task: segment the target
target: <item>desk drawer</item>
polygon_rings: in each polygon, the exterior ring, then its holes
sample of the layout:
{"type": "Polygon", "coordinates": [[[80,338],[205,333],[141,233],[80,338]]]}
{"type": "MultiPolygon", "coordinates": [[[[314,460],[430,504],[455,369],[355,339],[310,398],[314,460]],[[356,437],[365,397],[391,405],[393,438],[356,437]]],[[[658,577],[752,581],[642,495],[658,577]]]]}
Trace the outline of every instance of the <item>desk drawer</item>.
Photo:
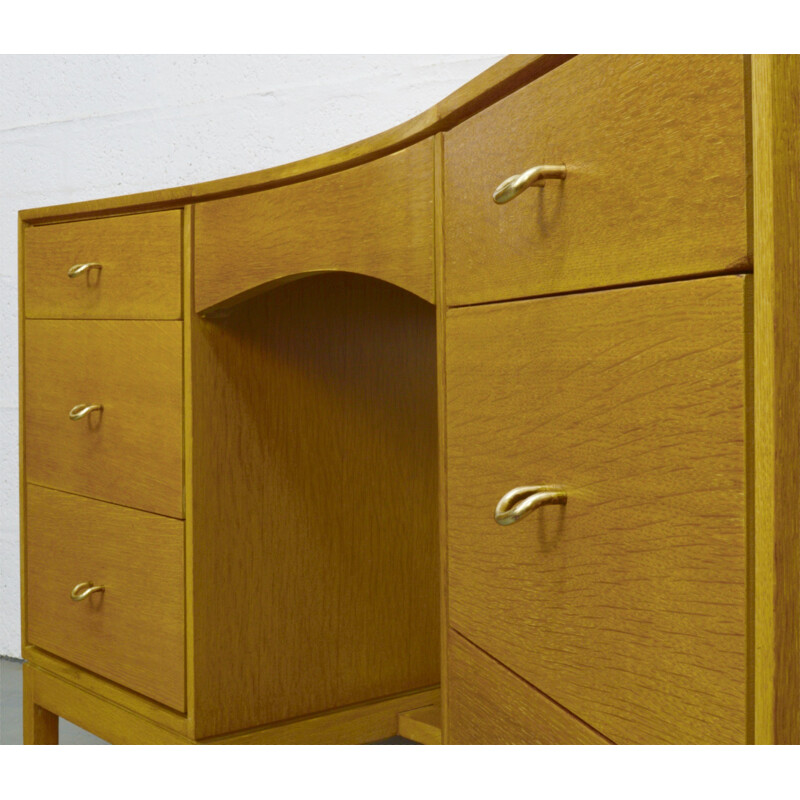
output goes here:
{"type": "Polygon", "coordinates": [[[745,310],[747,277],[725,277],[450,310],[446,326],[449,598],[451,624],[476,644],[616,743],[744,743],[746,736],[745,310]],[[541,506],[513,524],[500,526],[493,518],[498,501],[514,487],[541,486],[566,493],[567,503],[541,506]]]}
{"type": "Polygon", "coordinates": [[[544,744],[561,745],[584,744],[609,744],[608,741],[535,689],[456,632],[451,630],[448,635],[448,675],[449,744],[544,744]]]}
{"type": "Polygon", "coordinates": [[[24,314],[30,318],[179,319],[181,315],[181,210],[167,211],[29,227],[24,231],[24,314]],[[84,264],[100,264],[99,268],[88,268],[71,278],[68,273],[71,268],[84,264]]]}
{"type": "Polygon", "coordinates": [[[169,706],[184,711],[184,553],[183,522],[30,485],[27,489],[26,563],[27,567],[27,635],[30,643],[169,706]],[[79,594],[91,585],[105,588],[75,602],[70,593],[81,583],[79,594]]]}
{"type": "Polygon", "coordinates": [[[745,73],[742,56],[621,56],[578,56],[462,124],[445,136],[445,237],[447,304],[460,305],[735,269],[741,272],[747,255],[745,73]],[[536,165],[566,165],[566,180],[547,180],[500,206],[492,201],[493,192],[503,180],[536,165]]]}
{"type": "Polygon", "coordinates": [[[433,303],[434,295],[433,206],[433,141],[429,139],[382,158],[337,173],[265,191],[196,204],[195,211],[195,308],[200,311],[258,291],[266,283],[290,279],[301,275],[336,270],[359,273],[392,283],[433,303]]]}
{"type": "Polygon", "coordinates": [[[27,320],[25,331],[25,446],[27,479],[34,483],[174,517],[183,517],[182,390],[182,323],[171,322],[27,320]],[[74,421],[69,414],[87,405],[102,405],[102,410],[93,411],[74,421]]]}

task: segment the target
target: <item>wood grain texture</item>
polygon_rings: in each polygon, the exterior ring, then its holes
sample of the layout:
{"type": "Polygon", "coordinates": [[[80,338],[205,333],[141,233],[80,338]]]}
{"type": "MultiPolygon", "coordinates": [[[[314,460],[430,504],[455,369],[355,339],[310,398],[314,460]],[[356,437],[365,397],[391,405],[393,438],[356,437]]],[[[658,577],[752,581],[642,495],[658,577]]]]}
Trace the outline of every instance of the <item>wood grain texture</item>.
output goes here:
{"type": "MultiPolygon", "coordinates": [[[[183,340],[183,463],[185,527],[185,613],[186,653],[186,699],[188,712],[186,721],[189,735],[193,738],[195,734],[194,723],[195,693],[194,678],[195,674],[194,655],[194,604],[193,599],[195,590],[194,575],[194,482],[193,475],[194,453],[192,358],[192,325],[185,323],[182,330],[183,340]]],[[[194,206],[187,206],[183,213],[183,259],[185,267],[183,293],[183,320],[191,320],[193,315],[193,296],[194,206]]]]}
{"type": "Polygon", "coordinates": [[[130,745],[168,745],[193,744],[191,740],[115,703],[111,702],[42,669],[25,664],[25,682],[35,701],[40,707],[85,729],[111,744],[130,745]]]}
{"type": "Polygon", "coordinates": [[[434,174],[435,220],[434,230],[436,290],[437,384],[438,474],[439,488],[438,497],[439,507],[438,511],[440,568],[440,640],[441,712],[442,737],[446,740],[448,679],[447,674],[447,633],[449,629],[448,611],[447,506],[445,493],[447,470],[446,418],[446,356],[445,339],[446,321],[445,282],[446,276],[443,225],[443,169],[444,163],[443,134],[437,134],[434,143],[434,174]]]}
{"type": "Polygon", "coordinates": [[[20,643],[23,651],[27,644],[26,635],[27,626],[26,622],[25,601],[27,589],[26,582],[25,539],[26,517],[25,488],[27,484],[25,465],[25,437],[24,410],[25,382],[24,378],[25,350],[24,290],[25,284],[24,253],[23,245],[24,225],[21,219],[18,219],[18,299],[17,318],[18,340],[17,350],[18,356],[18,432],[19,436],[18,465],[19,528],[20,576],[20,643]]]}
{"type": "Polygon", "coordinates": [[[195,307],[199,312],[230,304],[259,291],[268,283],[320,271],[341,270],[372,276],[396,285],[432,302],[434,293],[433,238],[432,144],[429,140],[389,156],[349,170],[296,185],[200,204],[195,208],[195,307]]]}
{"type": "Polygon", "coordinates": [[[194,200],[205,200],[276,187],[321,176],[353,167],[408,147],[436,133],[450,128],[498,100],[570,59],[571,55],[546,54],[542,55],[509,55],[461,87],[435,106],[389,130],[341,148],[284,165],[241,175],[181,187],[21,211],[21,220],[58,220],[90,215],[116,213],[144,208],[175,207],[194,200]]]}
{"type": "Polygon", "coordinates": [[[755,507],[756,529],[755,568],[755,734],[757,743],[800,744],[800,484],[800,314],[800,56],[755,55],[752,60],[754,188],[755,459],[755,507]]]}
{"type": "Polygon", "coordinates": [[[407,709],[438,700],[439,689],[428,689],[334,711],[324,714],[249,731],[244,731],[227,736],[202,740],[199,744],[262,745],[292,745],[359,744],[370,743],[398,734],[398,719],[407,709]]]}
{"type": "Polygon", "coordinates": [[[120,706],[143,717],[148,718],[161,727],[167,728],[183,736],[191,737],[188,727],[187,716],[131,690],[32,645],[28,645],[23,649],[22,656],[28,663],[49,673],[114,705],[120,706]]]}
{"type": "Polygon", "coordinates": [[[32,668],[29,664],[23,664],[23,745],[57,745],[59,741],[59,725],[58,716],[37,704],[34,696],[32,668]]]}
{"type": "Polygon", "coordinates": [[[452,310],[447,321],[447,430],[450,623],[468,638],[616,743],[745,743],[747,717],[744,303],[746,277],[733,276],[452,310]],[[513,487],[538,484],[561,485],[568,492],[567,506],[546,506],[509,528],[499,527],[492,518],[496,502],[513,487]]]}
{"type": "Polygon", "coordinates": [[[276,722],[439,683],[435,316],[433,306],[387,284],[355,275],[332,274],[289,283],[237,307],[228,318],[212,321],[193,318],[194,528],[193,532],[196,722],[198,738],[276,722]]]}
{"type": "Polygon", "coordinates": [[[179,319],[181,315],[181,211],[175,210],[157,213],[139,214],[40,226],[26,226],[24,238],[26,281],[24,314],[30,318],[84,318],[179,319]],[[102,267],[71,279],[66,273],[71,266],[87,262],[101,262],[102,267]]]}
{"type": "MultiPolygon", "coordinates": [[[[438,303],[439,480],[448,474],[452,433],[457,457],[463,421],[446,426],[445,296],[459,290],[459,270],[474,297],[497,299],[736,269],[755,271],[755,470],[756,491],[755,570],[745,555],[745,478],[731,466],[752,434],[734,426],[753,395],[731,342],[737,324],[747,350],[749,317],[736,321],[717,295],[651,308],[631,301],[626,325],[605,309],[596,315],[565,311],[542,316],[507,363],[505,346],[516,336],[486,316],[486,345],[464,343],[454,402],[475,421],[475,487],[459,495],[465,514],[448,522],[448,496],[440,497],[439,526],[479,541],[454,552],[454,564],[478,554],[455,595],[454,622],[485,616],[475,641],[535,683],[541,677],[559,701],[597,723],[647,741],[744,741],[797,743],[800,738],[800,557],[797,448],[800,320],[798,212],[800,66],[796,57],[753,57],[753,198],[748,199],[747,62],[739,56],[508,58],[431,111],[382,135],[302,162],[190,187],[20,212],[20,307],[33,316],[179,316],[191,317],[192,209],[119,217],[110,215],[269,189],[291,199],[328,180],[354,199],[361,184],[342,169],[379,169],[384,156],[405,148],[432,148],[425,181],[433,181],[428,295],[438,303]],[[62,303],[61,276],[44,270],[29,294],[24,278],[22,241],[33,242],[34,266],[70,242],[120,241],[124,250],[149,244],[124,231],[149,218],[178,235],[153,234],[171,253],[185,231],[183,290],[160,265],[153,280],[166,282],[146,311],[134,310],[153,283],[98,297],[79,292],[62,303]],[[530,468],[544,464],[555,479],[569,469],[576,484],[560,528],[554,508],[507,530],[470,528],[508,486],[521,418],[530,468]],[[558,193],[533,188],[504,208],[490,203],[491,190],[507,174],[499,170],[472,214],[496,214],[483,229],[486,244],[471,243],[481,226],[451,213],[451,203],[475,203],[476,192],[459,195],[451,184],[478,180],[492,164],[519,171],[518,154],[566,160],[571,174],[558,193]],[[567,351],[590,365],[561,373],[544,346],[555,340],[553,325],[571,330],[567,351]],[[547,642],[506,633],[531,598],[547,642]],[[518,585],[544,554],[555,566],[542,580],[548,599],[518,585]],[[513,613],[482,603],[495,563],[513,613]],[[448,168],[445,201],[441,139],[447,140],[447,165],[459,142],[473,172],[448,168]],[[498,390],[514,411],[497,430],[487,400],[498,390]],[[527,524],[536,534],[484,557],[499,537],[519,536],[527,524]],[[510,444],[497,472],[480,465],[496,451],[495,437],[510,444]],[[441,133],[536,78],[534,83],[445,136],[441,133]],[[548,407],[541,431],[529,422],[538,397],[548,407]],[[444,213],[463,229],[445,242],[444,213]],[[65,224],[28,225],[91,215],[104,219],[65,224]],[[708,489],[688,483],[693,475],[712,476],[708,489]],[[746,609],[744,585],[754,575],[754,585],[746,609]],[[602,455],[609,441],[619,459],[602,455]],[[702,577],[717,570],[720,586],[702,577]]],[[[317,740],[357,741],[365,730],[391,735],[391,713],[350,708],[304,719],[303,714],[438,681],[434,654],[435,603],[429,596],[433,502],[420,486],[433,475],[429,413],[410,409],[430,371],[426,312],[383,313],[387,305],[347,283],[305,294],[313,284],[339,278],[318,275],[302,288],[281,287],[290,299],[248,301],[227,320],[189,325],[183,343],[187,417],[175,425],[187,440],[188,707],[198,723],[30,645],[24,652],[58,679],[57,704],[127,741],[161,740],[164,727],[191,736],[300,715],[301,719],[226,737],[233,743],[317,740]],[[409,471],[413,451],[423,466],[402,498],[391,495],[392,470],[409,471]],[[247,654],[228,677],[215,674],[220,651],[247,654]],[[394,337],[398,325],[405,350],[374,342],[366,354],[359,337],[394,337]],[[337,468],[349,495],[320,514],[319,499],[338,496],[337,468]],[[216,400],[232,397],[239,421],[223,420],[216,400]],[[334,571],[345,561],[350,587],[323,571],[326,557],[334,571]],[[196,667],[193,662],[193,612],[201,622],[196,667]],[[356,400],[336,381],[345,362],[344,378],[359,388],[356,400]],[[400,361],[398,375],[381,378],[383,366],[400,361]],[[237,587],[215,610],[213,593],[237,587]],[[401,417],[400,431],[386,435],[388,418],[401,417]],[[415,562],[403,536],[422,544],[415,562]],[[362,517],[352,517],[363,495],[370,498],[362,517]],[[203,464],[195,495],[191,464],[203,464]],[[403,409],[377,411],[387,396],[403,409]],[[191,539],[195,510],[200,523],[197,547],[191,539]],[[369,592],[379,600],[365,612],[360,605],[369,592]],[[336,327],[355,310],[351,331],[336,327]],[[191,415],[198,395],[203,418],[191,415]],[[188,355],[199,350],[197,374],[188,355]],[[385,455],[403,451],[399,466],[385,455]]],[[[292,256],[294,276],[329,251],[316,226],[340,212],[311,197],[292,256]]],[[[53,335],[35,394],[49,391],[62,366],[74,369],[75,350],[53,335]]],[[[115,355],[110,369],[86,355],[86,370],[139,384],[152,365],[141,351],[133,368],[115,355]]],[[[339,236],[357,215],[350,209],[332,235],[343,264],[358,249],[369,222],[339,236]]],[[[90,494],[87,481],[125,492],[130,483],[105,465],[71,491],[90,494]]],[[[387,276],[383,257],[364,258],[364,271],[397,283],[418,274],[410,263],[387,276]]],[[[71,448],[41,429],[35,449],[58,459],[71,448]]],[[[133,459],[146,471],[167,440],[162,436],[133,459]]],[[[55,718],[47,706],[33,703],[45,740],[55,718]]],[[[479,649],[487,673],[521,680],[479,649]]],[[[180,489],[181,464],[157,469],[180,489]]],[[[449,672],[442,654],[443,704],[448,709],[449,672]]],[[[219,250],[214,264],[241,279],[219,250]]],[[[454,716],[475,714],[455,699],[454,716]]],[[[476,688],[468,670],[461,697],[476,688]]],[[[231,295],[241,300],[262,283],[231,295]]],[[[456,460],[456,479],[469,471],[456,460]]]]}
{"type": "Polygon", "coordinates": [[[77,685],[47,670],[26,663],[23,668],[26,709],[36,710],[37,718],[31,717],[26,729],[36,734],[36,740],[24,743],[57,744],[59,715],[112,744],[133,745],[186,745],[197,744],[270,745],[363,744],[377,741],[397,734],[399,715],[410,708],[438,701],[439,689],[430,689],[389,698],[287,723],[200,741],[195,740],[160,724],[161,720],[98,696],[85,685],[77,685]]]}
{"type": "Polygon", "coordinates": [[[406,738],[421,744],[442,745],[442,729],[441,725],[442,709],[440,704],[435,704],[422,707],[403,712],[398,715],[398,734],[406,738]]]}
{"type": "Polygon", "coordinates": [[[450,715],[448,744],[493,745],[535,744],[546,745],[607,744],[612,743],[465,639],[452,629],[449,633],[450,695],[450,715]]]}
{"type": "Polygon", "coordinates": [[[182,386],[182,323],[170,322],[27,320],[25,336],[25,390],[26,474],[30,482],[174,517],[183,517],[182,386]],[[69,419],[69,410],[78,403],[102,404],[104,409],[76,422],[69,419]]]}
{"type": "Polygon", "coordinates": [[[729,270],[746,271],[747,244],[745,119],[742,58],[738,56],[579,56],[445,134],[445,235],[448,261],[447,304],[460,305],[729,270]],[[566,164],[567,179],[533,187],[503,206],[493,203],[492,193],[503,180],[539,164],[566,164]]]}
{"type": "Polygon", "coordinates": [[[29,642],[182,712],[185,708],[184,667],[183,523],[179,521],[34,486],[28,486],[27,574],[29,589],[27,600],[29,642]],[[71,588],[84,581],[107,587],[103,593],[79,602],[70,599],[71,588]]]}

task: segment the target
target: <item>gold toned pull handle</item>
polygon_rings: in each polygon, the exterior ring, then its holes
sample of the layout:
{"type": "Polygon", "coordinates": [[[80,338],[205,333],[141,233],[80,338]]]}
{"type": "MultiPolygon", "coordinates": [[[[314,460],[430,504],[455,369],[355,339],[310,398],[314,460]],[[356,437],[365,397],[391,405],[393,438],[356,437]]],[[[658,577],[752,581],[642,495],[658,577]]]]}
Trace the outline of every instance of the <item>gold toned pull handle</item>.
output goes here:
{"type": "Polygon", "coordinates": [[[518,521],[537,508],[550,504],[567,504],[567,493],[559,487],[547,486],[527,486],[514,488],[503,496],[498,503],[494,513],[494,520],[501,525],[509,525],[518,521]]]}
{"type": "Polygon", "coordinates": [[[89,582],[81,582],[73,588],[70,594],[71,599],[76,602],[84,600],[92,594],[98,592],[105,592],[105,586],[96,586],[89,582]]]}
{"type": "Polygon", "coordinates": [[[530,186],[540,184],[542,180],[554,179],[565,180],[567,171],[565,165],[540,165],[532,168],[520,174],[509,177],[498,186],[493,194],[493,201],[498,204],[503,204],[513,199],[530,186]]]}
{"type": "Polygon", "coordinates": [[[102,264],[95,262],[86,262],[88,263],[76,264],[69,268],[68,273],[68,277],[73,278],[94,268],[95,269],[102,270],[102,264]]]}
{"type": "Polygon", "coordinates": [[[94,411],[103,411],[103,404],[77,404],[69,412],[69,416],[70,420],[77,421],[82,419],[94,411]]]}

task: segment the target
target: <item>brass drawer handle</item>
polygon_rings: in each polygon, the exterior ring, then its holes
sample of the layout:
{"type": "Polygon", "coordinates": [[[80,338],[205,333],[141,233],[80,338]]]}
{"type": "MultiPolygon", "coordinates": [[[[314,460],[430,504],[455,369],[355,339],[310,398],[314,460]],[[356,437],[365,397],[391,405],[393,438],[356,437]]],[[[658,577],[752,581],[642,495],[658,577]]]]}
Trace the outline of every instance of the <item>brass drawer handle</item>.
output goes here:
{"type": "Polygon", "coordinates": [[[77,404],[69,412],[69,416],[70,420],[77,421],[82,419],[94,411],[103,411],[103,404],[77,404]]]}
{"type": "Polygon", "coordinates": [[[547,486],[526,486],[514,488],[503,496],[498,503],[494,513],[494,520],[501,525],[509,525],[518,521],[537,508],[550,504],[567,504],[567,493],[559,487],[547,486]]]}
{"type": "Polygon", "coordinates": [[[89,582],[81,582],[72,589],[70,596],[72,600],[78,602],[84,600],[92,594],[98,592],[104,592],[105,588],[103,585],[96,586],[89,582]]]}
{"type": "Polygon", "coordinates": [[[68,277],[73,278],[94,268],[100,270],[102,269],[102,264],[95,262],[88,262],[86,263],[73,265],[68,271],[68,277]]]}
{"type": "Polygon", "coordinates": [[[565,165],[540,165],[532,168],[518,175],[511,176],[502,182],[493,193],[493,199],[495,203],[502,204],[512,200],[530,186],[539,184],[542,180],[553,179],[565,180],[567,171],[565,165]]]}

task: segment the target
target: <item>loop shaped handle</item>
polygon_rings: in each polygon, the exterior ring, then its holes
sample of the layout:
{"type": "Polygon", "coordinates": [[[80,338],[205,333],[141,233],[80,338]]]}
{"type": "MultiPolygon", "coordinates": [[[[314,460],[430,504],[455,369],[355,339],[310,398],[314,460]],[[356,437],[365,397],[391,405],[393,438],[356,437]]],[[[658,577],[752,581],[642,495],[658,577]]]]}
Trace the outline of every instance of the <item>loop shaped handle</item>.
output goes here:
{"type": "Polygon", "coordinates": [[[102,270],[102,264],[95,262],[86,262],[88,263],[76,264],[69,268],[67,274],[69,278],[73,278],[92,269],[102,270]]]}
{"type": "Polygon", "coordinates": [[[77,404],[69,412],[69,416],[70,420],[77,421],[82,419],[94,411],[103,411],[103,404],[77,404]]]}
{"type": "Polygon", "coordinates": [[[512,489],[501,498],[496,507],[494,514],[494,518],[497,523],[502,526],[513,524],[543,505],[558,504],[564,505],[567,501],[567,493],[563,488],[552,486],[524,486],[512,489]]]}
{"type": "Polygon", "coordinates": [[[78,602],[88,598],[91,594],[105,591],[105,587],[101,585],[95,585],[90,582],[86,581],[78,584],[71,591],[70,596],[72,600],[78,602]]]}
{"type": "Polygon", "coordinates": [[[567,172],[566,165],[541,165],[533,167],[518,175],[513,175],[502,182],[495,190],[493,194],[493,201],[498,204],[503,204],[515,198],[530,186],[539,184],[541,181],[551,179],[565,180],[567,172]]]}

